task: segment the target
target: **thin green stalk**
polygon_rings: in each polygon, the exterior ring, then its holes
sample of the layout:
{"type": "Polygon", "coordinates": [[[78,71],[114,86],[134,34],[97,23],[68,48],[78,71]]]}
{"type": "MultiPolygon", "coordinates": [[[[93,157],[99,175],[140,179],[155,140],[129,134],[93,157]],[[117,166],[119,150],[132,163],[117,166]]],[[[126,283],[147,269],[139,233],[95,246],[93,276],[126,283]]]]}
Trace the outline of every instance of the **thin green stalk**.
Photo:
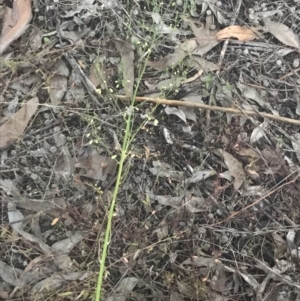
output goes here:
{"type": "MultiPolygon", "coordinates": [[[[134,110],[135,98],[143,75],[146,69],[146,64],[144,64],[137,82],[135,91],[131,101],[130,108],[128,116],[126,120],[126,128],[122,147],[121,154],[115,187],[113,192],[112,199],[110,206],[105,234],[104,242],[103,243],[101,259],[99,272],[96,290],[96,301],[101,301],[101,291],[102,287],[105,268],[105,263],[107,255],[107,251],[110,237],[111,233],[112,221],[114,210],[119,189],[122,179],[123,168],[126,157],[128,153],[128,149],[132,141],[131,137],[132,131],[132,119],[134,114],[134,110]]],[[[148,60],[150,53],[149,51],[146,61],[148,60]]]]}
{"type": "Polygon", "coordinates": [[[105,263],[107,255],[107,251],[111,230],[112,221],[115,205],[121,180],[123,170],[123,166],[126,158],[127,152],[129,146],[130,130],[131,122],[133,111],[129,115],[126,122],[126,129],[125,133],[124,138],[119,166],[118,171],[115,187],[113,194],[109,212],[108,217],[107,225],[105,233],[104,243],[103,243],[101,260],[96,292],[96,301],[101,301],[101,292],[105,267],[105,263]]]}

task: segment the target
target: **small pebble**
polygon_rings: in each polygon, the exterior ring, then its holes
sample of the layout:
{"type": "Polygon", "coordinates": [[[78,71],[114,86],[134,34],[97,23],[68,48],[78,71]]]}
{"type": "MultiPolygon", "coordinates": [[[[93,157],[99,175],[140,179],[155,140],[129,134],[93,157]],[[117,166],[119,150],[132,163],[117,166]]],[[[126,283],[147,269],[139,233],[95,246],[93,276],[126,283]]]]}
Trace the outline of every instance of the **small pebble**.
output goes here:
{"type": "Polygon", "coordinates": [[[12,156],[15,156],[17,154],[16,150],[12,150],[11,153],[12,156]]]}
{"type": "Polygon", "coordinates": [[[293,67],[296,68],[298,68],[300,64],[300,62],[299,58],[295,58],[297,59],[294,59],[293,63],[293,67]]]}
{"type": "Polygon", "coordinates": [[[49,150],[50,150],[51,153],[56,153],[57,152],[57,148],[55,146],[51,146],[49,150]]]}
{"type": "Polygon", "coordinates": [[[27,164],[27,160],[24,156],[21,160],[21,163],[25,165],[27,164]]]}
{"type": "Polygon", "coordinates": [[[39,177],[37,174],[32,173],[31,174],[30,176],[32,180],[36,181],[40,178],[39,177]]]}

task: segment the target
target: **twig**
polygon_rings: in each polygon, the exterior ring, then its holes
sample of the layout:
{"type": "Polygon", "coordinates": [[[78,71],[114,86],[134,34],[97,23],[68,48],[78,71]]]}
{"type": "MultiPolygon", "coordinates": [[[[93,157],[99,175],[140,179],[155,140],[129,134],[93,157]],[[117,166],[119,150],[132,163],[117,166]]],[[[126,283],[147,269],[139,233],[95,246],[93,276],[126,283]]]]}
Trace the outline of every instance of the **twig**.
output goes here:
{"type": "MultiPolygon", "coordinates": [[[[281,122],[287,123],[300,126],[300,120],[293,119],[280,116],[272,115],[272,114],[253,111],[247,110],[242,110],[233,108],[216,106],[212,106],[204,104],[186,101],[171,100],[165,99],[146,97],[136,97],[135,100],[137,102],[147,102],[159,104],[163,104],[173,106],[182,106],[189,107],[218,112],[229,113],[238,115],[253,116],[258,116],[281,122]]],[[[128,97],[124,95],[115,95],[117,98],[126,100],[128,97]]]]}
{"type": "MultiPolygon", "coordinates": [[[[220,68],[216,73],[217,77],[220,73],[221,67],[222,66],[225,54],[228,47],[229,41],[230,40],[229,38],[225,40],[221,51],[218,63],[218,65],[220,68]]],[[[233,17],[230,23],[231,26],[235,24],[237,16],[238,16],[240,9],[242,1],[243,0],[238,0],[238,1],[236,5],[236,9],[233,17]]],[[[214,98],[216,91],[216,85],[214,85],[210,91],[209,104],[210,106],[214,101],[215,103],[214,98]]],[[[210,111],[208,110],[206,114],[206,125],[208,129],[210,125],[210,111]]],[[[208,134],[207,136],[206,134],[206,139],[210,139],[210,134],[208,134]]]]}
{"type": "Polygon", "coordinates": [[[300,67],[299,67],[295,69],[283,76],[278,79],[280,81],[281,81],[286,78],[290,76],[295,74],[296,72],[300,71],[300,67]]]}
{"type": "MultiPolygon", "coordinates": [[[[220,68],[217,72],[217,76],[220,72],[220,71],[223,61],[226,51],[228,47],[229,41],[231,39],[226,39],[223,45],[219,59],[219,60],[218,64],[220,68]]],[[[230,23],[230,26],[233,26],[235,23],[237,17],[239,13],[242,1],[243,0],[238,0],[238,3],[236,5],[236,9],[233,17],[230,23]]]]}
{"type": "Polygon", "coordinates": [[[64,55],[66,59],[71,66],[76,72],[80,77],[81,80],[83,84],[86,88],[89,94],[94,102],[101,107],[101,105],[99,101],[95,95],[94,96],[93,92],[98,95],[97,90],[95,87],[85,74],[79,65],[71,54],[67,53],[64,54],[64,55]]]}
{"type": "Polygon", "coordinates": [[[277,191],[283,188],[283,187],[295,182],[300,175],[299,172],[298,174],[295,178],[288,182],[284,183],[281,185],[270,191],[247,206],[241,209],[240,211],[234,212],[228,217],[222,221],[216,223],[213,225],[217,225],[228,221],[242,212],[253,207],[254,206],[277,191]]]}

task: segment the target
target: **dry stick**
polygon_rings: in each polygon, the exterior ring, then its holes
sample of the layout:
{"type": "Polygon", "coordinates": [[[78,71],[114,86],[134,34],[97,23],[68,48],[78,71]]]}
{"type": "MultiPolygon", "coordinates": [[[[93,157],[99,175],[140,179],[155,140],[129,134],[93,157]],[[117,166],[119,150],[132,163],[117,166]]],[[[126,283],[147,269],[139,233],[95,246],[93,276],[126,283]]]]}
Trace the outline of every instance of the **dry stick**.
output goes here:
{"type": "Polygon", "coordinates": [[[281,81],[286,78],[290,76],[295,74],[296,72],[300,71],[300,67],[297,68],[283,76],[278,79],[280,81],[281,81]]]}
{"type": "MultiPolygon", "coordinates": [[[[246,110],[242,110],[233,108],[216,106],[212,106],[204,104],[186,101],[171,100],[165,99],[146,97],[136,97],[135,100],[137,102],[147,102],[159,104],[163,104],[173,106],[182,106],[189,107],[218,112],[229,113],[238,115],[253,116],[257,116],[267,118],[273,120],[300,126],[300,120],[297,120],[280,116],[273,115],[268,113],[263,113],[254,111],[246,110]]],[[[117,98],[126,100],[129,97],[122,95],[115,95],[117,98]]],[[[200,95],[199,98],[200,100],[200,95]]]]}
{"type": "Polygon", "coordinates": [[[299,178],[300,174],[298,172],[298,174],[295,178],[288,182],[284,183],[276,188],[270,191],[247,206],[241,209],[240,211],[234,212],[228,217],[222,221],[216,223],[213,225],[217,225],[228,221],[242,212],[256,205],[263,200],[277,191],[290,184],[293,183],[299,178]]]}
{"type": "MultiPolygon", "coordinates": [[[[223,45],[219,59],[218,64],[218,65],[220,68],[216,73],[217,77],[219,74],[221,69],[225,54],[227,50],[229,42],[229,39],[226,39],[223,45]]],[[[230,23],[230,26],[234,25],[236,21],[236,19],[239,13],[242,1],[243,0],[238,0],[238,4],[237,2],[235,13],[230,23]]],[[[214,85],[211,90],[211,95],[209,99],[209,103],[211,106],[212,100],[213,96],[214,97],[216,90],[216,86],[214,85]]],[[[208,128],[209,128],[210,122],[210,111],[207,111],[206,117],[207,119],[206,123],[207,127],[208,128]]]]}

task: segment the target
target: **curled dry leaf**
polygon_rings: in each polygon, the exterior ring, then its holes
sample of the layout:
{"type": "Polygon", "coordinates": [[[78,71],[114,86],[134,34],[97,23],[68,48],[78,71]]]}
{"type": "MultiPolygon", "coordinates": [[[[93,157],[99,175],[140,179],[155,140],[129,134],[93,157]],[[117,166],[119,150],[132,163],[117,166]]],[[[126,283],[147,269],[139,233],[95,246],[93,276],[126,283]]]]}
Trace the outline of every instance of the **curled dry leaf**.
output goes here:
{"type": "Polygon", "coordinates": [[[223,40],[231,38],[236,38],[241,41],[245,42],[256,39],[260,36],[257,30],[253,28],[251,29],[235,25],[234,26],[230,26],[225,28],[224,29],[219,31],[216,35],[217,40],[223,40]]]}
{"type": "Polygon", "coordinates": [[[3,22],[3,26],[0,38],[0,54],[2,54],[5,50],[13,41],[17,39],[23,34],[32,18],[31,7],[31,0],[14,0],[12,8],[7,6],[3,22]]]}
{"type": "Polygon", "coordinates": [[[6,149],[21,137],[26,128],[28,123],[37,110],[39,102],[37,97],[34,97],[25,104],[23,106],[20,110],[13,115],[10,119],[0,126],[0,150],[6,149]]]}
{"type": "Polygon", "coordinates": [[[215,152],[219,155],[222,155],[224,159],[224,161],[228,169],[231,176],[235,178],[234,179],[233,184],[235,189],[238,190],[242,185],[244,181],[245,175],[242,163],[240,162],[227,152],[221,149],[217,149],[215,152]]]}
{"type": "Polygon", "coordinates": [[[300,44],[298,36],[288,27],[286,25],[276,22],[274,22],[269,19],[265,19],[264,22],[267,29],[272,35],[285,45],[293,47],[300,48],[300,44]]]}

